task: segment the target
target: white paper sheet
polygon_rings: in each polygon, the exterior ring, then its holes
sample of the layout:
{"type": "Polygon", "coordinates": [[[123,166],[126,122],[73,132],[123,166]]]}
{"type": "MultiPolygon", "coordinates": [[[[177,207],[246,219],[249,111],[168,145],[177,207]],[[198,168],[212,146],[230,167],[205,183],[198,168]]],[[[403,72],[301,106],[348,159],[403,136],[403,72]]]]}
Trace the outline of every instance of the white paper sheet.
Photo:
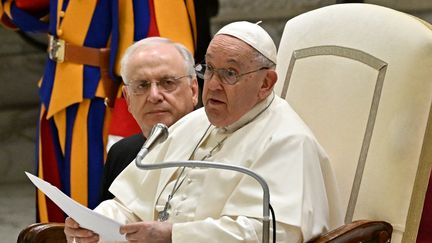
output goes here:
{"type": "Polygon", "coordinates": [[[34,185],[40,190],[48,197],[60,208],[69,216],[79,223],[82,228],[85,228],[97,233],[102,239],[112,241],[126,241],[125,235],[120,234],[119,231],[121,224],[107,217],[95,212],[75,201],[66,195],[56,187],[45,181],[27,172],[25,172],[34,185]]]}

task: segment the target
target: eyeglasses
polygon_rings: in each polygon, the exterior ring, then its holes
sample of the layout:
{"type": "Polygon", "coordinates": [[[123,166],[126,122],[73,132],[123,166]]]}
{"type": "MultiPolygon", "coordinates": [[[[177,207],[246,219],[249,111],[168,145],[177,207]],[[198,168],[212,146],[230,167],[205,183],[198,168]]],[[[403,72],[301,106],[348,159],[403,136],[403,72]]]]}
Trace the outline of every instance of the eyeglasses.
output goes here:
{"type": "Polygon", "coordinates": [[[140,95],[147,94],[151,88],[152,83],[156,84],[159,91],[162,92],[171,92],[177,89],[179,82],[180,79],[187,77],[192,77],[192,75],[185,75],[185,76],[166,78],[164,78],[158,81],[133,81],[125,85],[131,90],[134,95],[140,95]]]}
{"type": "Polygon", "coordinates": [[[241,77],[245,75],[263,70],[269,69],[269,67],[262,67],[258,69],[247,72],[240,74],[239,75],[236,71],[229,69],[221,68],[217,69],[207,65],[208,64],[199,64],[195,66],[195,70],[197,74],[198,77],[202,79],[207,80],[211,79],[216,72],[221,82],[229,85],[233,85],[238,82],[241,77]]]}

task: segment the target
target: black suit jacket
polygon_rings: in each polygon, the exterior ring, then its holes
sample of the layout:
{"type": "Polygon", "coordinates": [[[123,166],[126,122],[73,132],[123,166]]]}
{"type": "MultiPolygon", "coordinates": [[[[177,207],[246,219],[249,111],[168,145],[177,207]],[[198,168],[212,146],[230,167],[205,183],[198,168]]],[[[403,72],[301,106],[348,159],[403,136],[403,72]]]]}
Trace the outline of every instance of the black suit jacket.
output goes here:
{"type": "Polygon", "coordinates": [[[146,139],[141,133],[140,133],[122,139],[114,144],[110,149],[107,155],[107,159],[104,167],[101,185],[100,198],[100,202],[105,200],[115,198],[108,190],[114,180],[120,173],[125,168],[133,161],[140,150],[146,139]]]}

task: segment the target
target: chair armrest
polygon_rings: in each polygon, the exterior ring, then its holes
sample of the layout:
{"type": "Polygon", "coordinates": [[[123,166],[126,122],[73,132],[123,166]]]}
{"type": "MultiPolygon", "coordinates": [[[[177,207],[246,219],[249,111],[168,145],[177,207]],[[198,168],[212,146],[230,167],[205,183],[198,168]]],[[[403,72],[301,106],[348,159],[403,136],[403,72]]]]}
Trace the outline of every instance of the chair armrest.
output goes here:
{"type": "Polygon", "coordinates": [[[64,223],[36,223],[28,226],[20,232],[19,237],[18,235],[17,243],[67,243],[66,238],[64,232],[64,223]]]}
{"type": "Polygon", "coordinates": [[[393,228],[389,223],[382,221],[359,220],[348,224],[346,224],[336,229],[323,234],[312,240],[308,243],[349,243],[370,242],[368,241],[374,242],[385,243],[390,242],[393,228]]]}
{"type": "MultiPolygon", "coordinates": [[[[385,243],[390,242],[392,231],[392,227],[388,222],[380,221],[358,220],[321,235],[307,243],[356,243],[374,240],[374,242],[385,243]]],[[[37,223],[28,226],[19,233],[17,243],[66,243],[66,238],[64,232],[64,223],[37,223]]]]}

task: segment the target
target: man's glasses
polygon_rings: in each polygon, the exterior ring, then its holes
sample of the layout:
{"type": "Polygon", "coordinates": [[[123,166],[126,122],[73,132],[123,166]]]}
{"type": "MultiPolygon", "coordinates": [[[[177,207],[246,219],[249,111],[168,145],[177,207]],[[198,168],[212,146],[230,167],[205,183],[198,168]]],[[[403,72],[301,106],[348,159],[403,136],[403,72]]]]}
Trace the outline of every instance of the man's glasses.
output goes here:
{"type": "Polygon", "coordinates": [[[157,87],[160,92],[168,92],[168,93],[173,91],[176,90],[179,84],[179,80],[186,77],[192,77],[192,75],[185,75],[185,76],[166,78],[164,78],[158,81],[133,81],[125,85],[132,91],[133,95],[140,95],[147,94],[151,88],[152,83],[155,83],[157,87]]]}
{"type": "Polygon", "coordinates": [[[229,85],[233,85],[239,81],[241,77],[245,75],[263,70],[269,69],[269,67],[262,67],[258,69],[243,73],[239,74],[236,71],[228,69],[223,68],[219,68],[217,69],[207,65],[208,64],[199,64],[195,66],[195,70],[197,74],[198,77],[202,79],[207,80],[211,79],[216,72],[221,82],[229,85]]]}

